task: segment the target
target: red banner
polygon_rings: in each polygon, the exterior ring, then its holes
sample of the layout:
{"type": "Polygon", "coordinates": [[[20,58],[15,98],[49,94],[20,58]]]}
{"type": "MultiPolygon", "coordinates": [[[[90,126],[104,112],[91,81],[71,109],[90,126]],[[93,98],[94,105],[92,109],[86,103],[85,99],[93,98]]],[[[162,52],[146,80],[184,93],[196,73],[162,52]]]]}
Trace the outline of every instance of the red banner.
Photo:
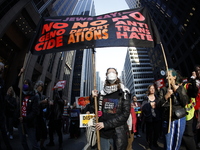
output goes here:
{"type": "Polygon", "coordinates": [[[155,45],[160,43],[159,33],[146,8],[141,7],[141,8],[125,10],[106,14],[97,16],[58,16],[54,17],[42,18],[40,25],[38,27],[36,35],[31,44],[31,50],[33,54],[43,54],[64,51],[72,50],[89,48],[112,47],[154,47],[155,45]]]}

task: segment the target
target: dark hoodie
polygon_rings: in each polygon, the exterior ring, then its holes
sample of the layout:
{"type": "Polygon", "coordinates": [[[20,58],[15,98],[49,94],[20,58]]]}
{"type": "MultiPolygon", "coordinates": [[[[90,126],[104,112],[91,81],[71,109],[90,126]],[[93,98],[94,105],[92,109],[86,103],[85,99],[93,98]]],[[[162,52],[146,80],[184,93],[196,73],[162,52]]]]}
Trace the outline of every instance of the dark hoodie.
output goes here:
{"type": "MultiPolygon", "coordinates": [[[[27,104],[26,111],[26,115],[27,116],[23,117],[23,123],[26,123],[28,127],[35,127],[36,123],[36,116],[38,115],[39,103],[38,104],[39,100],[39,97],[31,87],[32,87],[31,85],[31,81],[29,80],[27,80],[29,87],[30,88],[26,91],[22,91],[22,99],[20,100],[21,106],[23,105],[23,101],[26,96],[30,97],[29,98],[27,104]]],[[[18,86],[19,78],[21,77],[18,77],[14,85],[13,86],[14,92],[15,90],[16,95],[20,97],[20,90],[18,86]]],[[[20,109],[21,109],[19,106],[18,110],[19,110],[17,116],[17,118],[16,119],[20,117],[21,116],[20,114],[21,110],[20,109]]]]}

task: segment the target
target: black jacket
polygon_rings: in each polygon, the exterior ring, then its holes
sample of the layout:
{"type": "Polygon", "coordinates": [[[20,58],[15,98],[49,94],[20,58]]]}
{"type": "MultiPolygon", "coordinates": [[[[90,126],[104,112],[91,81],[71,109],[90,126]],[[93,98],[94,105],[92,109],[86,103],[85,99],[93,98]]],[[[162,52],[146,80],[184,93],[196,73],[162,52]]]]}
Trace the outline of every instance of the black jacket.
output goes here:
{"type": "MultiPolygon", "coordinates": [[[[104,138],[114,138],[117,146],[117,150],[122,150],[126,149],[128,141],[128,134],[129,130],[128,129],[127,120],[130,114],[130,94],[126,91],[127,92],[123,92],[121,89],[113,93],[114,94],[118,94],[118,99],[119,99],[116,111],[116,113],[114,114],[109,115],[105,114],[104,110],[103,109],[105,108],[102,108],[103,115],[99,118],[99,122],[103,122],[104,123],[104,127],[101,131],[100,129],[100,136],[104,138]]],[[[105,95],[99,95],[98,100],[101,99],[107,98],[112,94],[110,94],[105,95]]],[[[94,99],[91,99],[91,104],[94,104],[94,99]]]]}
{"type": "Polygon", "coordinates": [[[49,114],[47,118],[47,119],[51,121],[56,120],[62,119],[62,117],[64,109],[64,100],[60,98],[56,98],[53,103],[53,105],[49,105],[48,108],[49,114]]]}
{"type": "Polygon", "coordinates": [[[4,85],[4,81],[0,76],[0,123],[2,120],[2,123],[4,119],[5,121],[5,101],[4,96],[5,92],[4,85]]]}
{"type": "Polygon", "coordinates": [[[161,113],[160,109],[158,105],[158,99],[157,96],[155,100],[156,106],[156,108],[154,108],[154,111],[156,115],[155,118],[152,114],[152,108],[150,103],[148,97],[145,97],[142,103],[142,116],[144,117],[144,121],[149,122],[157,121],[161,120],[161,113]]]}
{"type": "MultiPolygon", "coordinates": [[[[186,103],[187,105],[188,99],[189,99],[187,94],[186,91],[183,86],[179,86],[175,93],[171,95],[172,103],[172,118],[171,116],[172,121],[178,119],[175,116],[175,111],[181,108],[185,108],[186,103]]],[[[159,106],[161,107],[162,111],[163,120],[168,121],[169,119],[169,107],[170,109],[169,99],[167,100],[166,101],[165,96],[167,92],[167,88],[166,87],[162,87],[164,88],[160,89],[159,96],[159,106]]]]}
{"type": "Polygon", "coordinates": [[[14,114],[17,107],[17,102],[15,97],[8,95],[5,96],[6,111],[4,112],[6,112],[6,116],[9,117],[14,117],[14,114]]]}
{"type": "MultiPolygon", "coordinates": [[[[26,96],[30,96],[30,97],[27,104],[26,111],[26,117],[23,117],[23,123],[26,123],[28,127],[35,127],[36,125],[36,118],[39,112],[39,97],[35,92],[34,90],[30,91],[22,91],[22,99],[20,100],[21,104],[22,107],[23,100],[25,97],[26,96]]],[[[20,97],[20,90],[18,86],[19,78],[21,77],[18,77],[14,85],[13,84],[13,88],[17,96],[20,97]]],[[[18,108],[18,112],[15,119],[17,122],[18,123],[19,123],[20,111],[21,111],[20,109],[22,108],[18,108]]],[[[16,122],[15,123],[16,125],[16,122]]]]}

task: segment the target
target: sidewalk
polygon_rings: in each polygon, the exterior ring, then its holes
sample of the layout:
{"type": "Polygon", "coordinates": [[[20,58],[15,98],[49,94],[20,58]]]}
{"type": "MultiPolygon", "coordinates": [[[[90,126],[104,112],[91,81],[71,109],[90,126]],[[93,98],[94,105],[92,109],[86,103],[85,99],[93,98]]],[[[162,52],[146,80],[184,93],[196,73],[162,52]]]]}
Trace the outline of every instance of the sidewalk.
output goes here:
{"type": "MultiPolygon", "coordinates": [[[[84,130],[82,128],[81,131],[81,136],[77,139],[71,139],[69,138],[69,134],[63,134],[63,150],[82,150],[86,143],[86,139],[84,130]]],[[[145,133],[142,133],[142,130],[140,133],[141,137],[139,138],[134,139],[133,144],[133,150],[146,150],[146,146],[147,146],[145,137],[145,133]]],[[[14,139],[12,140],[10,140],[11,145],[13,148],[13,150],[23,150],[23,149],[20,142],[18,133],[18,129],[16,127],[14,130],[14,136],[13,134],[14,139]]],[[[56,134],[54,135],[55,139],[55,146],[53,147],[46,147],[46,149],[49,150],[57,150],[58,148],[58,138],[56,134]]],[[[153,150],[164,150],[163,140],[160,138],[158,141],[158,143],[159,147],[155,148],[154,146],[152,149],[153,150]]],[[[4,143],[2,140],[2,137],[0,132],[0,138],[2,149],[2,150],[6,150],[4,143]]],[[[179,149],[182,150],[186,150],[184,146],[183,146],[179,149]]],[[[47,146],[46,145],[49,141],[49,139],[47,139],[44,145],[47,146]]]]}
{"type": "MultiPolygon", "coordinates": [[[[81,128],[81,136],[77,139],[71,139],[69,138],[69,134],[63,134],[63,150],[82,150],[86,143],[85,133],[81,128]]],[[[23,150],[23,146],[22,148],[19,137],[18,130],[17,128],[14,128],[14,133],[12,141],[11,139],[10,142],[13,149],[14,150],[23,150]]],[[[46,147],[46,145],[49,141],[49,139],[46,140],[44,146],[45,144],[46,149],[49,150],[58,150],[58,137],[55,133],[54,138],[56,139],[54,140],[55,144],[55,146],[51,147],[46,147]]],[[[2,150],[6,150],[6,148],[2,139],[1,132],[0,134],[0,138],[2,150]]],[[[30,146],[29,140],[28,137],[27,140],[30,146]]]]}

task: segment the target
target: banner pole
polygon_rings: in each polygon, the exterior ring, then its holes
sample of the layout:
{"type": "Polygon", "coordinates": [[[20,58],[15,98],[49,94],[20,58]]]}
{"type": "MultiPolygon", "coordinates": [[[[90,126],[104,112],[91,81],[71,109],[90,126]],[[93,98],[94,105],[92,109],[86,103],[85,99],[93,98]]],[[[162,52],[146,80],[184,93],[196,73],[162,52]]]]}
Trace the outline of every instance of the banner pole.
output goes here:
{"type": "MultiPolygon", "coordinates": [[[[96,72],[95,57],[95,51],[93,47],[92,49],[93,52],[92,57],[93,65],[93,69],[94,73],[93,71],[94,83],[94,90],[96,90],[96,72]]],[[[95,109],[95,118],[97,124],[98,122],[98,108],[97,101],[97,97],[94,97],[95,109]]],[[[96,130],[97,140],[97,150],[101,150],[100,143],[100,137],[99,130],[96,130]]]]}
{"type": "MultiPolygon", "coordinates": [[[[20,117],[22,117],[22,108],[21,110],[22,106],[22,91],[24,76],[24,72],[23,72],[20,77],[19,85],[20,87],[20,117]]],[[[23,67],[21,68],[25,69],[27,62],[28,59],[30,55],[30,51],[27,53],[26,53],[23,65],[23,67]]],[[[24,134],[25,133],[24,130],[23,123],[21,123],[22,129],[22,133],[24,134]]],[[[20,71],[21,73],[21,70],[20,71]]]]}
{"type": "MultiPolygon", "coordinates": [[[[169,117],[168,131],[169,134],[170,132],[171,118],[172,114],[172,101],[170,96],[169,100],[170,104],[169,117]]],[[[168,72],[168,66],[166,57],[162,43],[161,41],[160,43],[163,55],[166,68],[167,74],[168,72]]],[[[169,87],[167,88],[171,89],[171,86],[169,82],[169,77],[168,79],[168,85],[169,87]]],[[[167,75],[168,77],[168,74],[167,75]]]]}

